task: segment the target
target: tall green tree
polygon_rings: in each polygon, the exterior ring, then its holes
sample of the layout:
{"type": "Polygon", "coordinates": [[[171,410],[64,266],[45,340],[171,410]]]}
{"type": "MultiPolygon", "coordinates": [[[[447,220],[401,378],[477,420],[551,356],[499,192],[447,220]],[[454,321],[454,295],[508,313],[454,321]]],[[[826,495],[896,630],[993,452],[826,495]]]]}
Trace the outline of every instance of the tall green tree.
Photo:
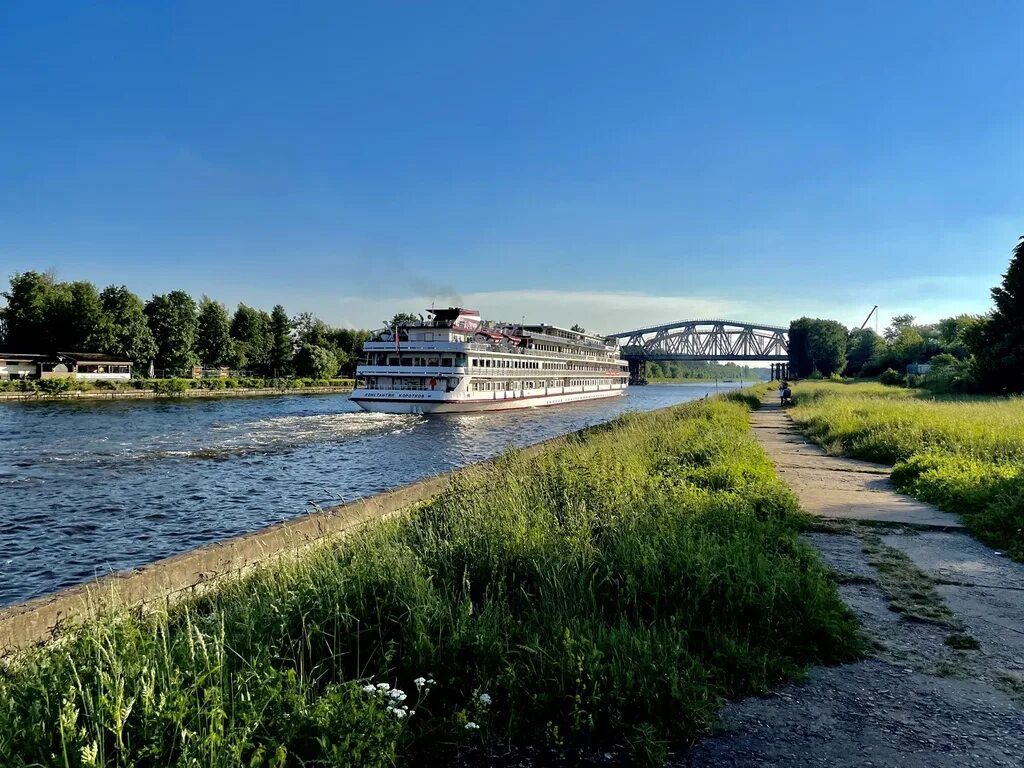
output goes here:
{"type": "Polygon", "coordinates": [[[261,373],[269,373],[271,366],[271,350],[272,344],[271,319],[268,313],[240,303],[233,316],[230,331],[235,343],[235,357],[232,367],[249,369],[261,373]]]}
{"type": "Polygon", "coordinates": [[[886,347],[884,340],[871,328],[864,328],[851,332],[848,344],[848,360],[846,370],[846,374],[850,376],[870,375],[869,371],[871,362],[880,358],[885,355],[886,347]]]}
{"type": "Polygon", "coordinates": [[[789,356],[791,375],[797,378],[806,378],[816,372],[826,376],[844,371],[847,364],[848,329],[838,321],[804,317],[791,322],[789,333],[789,356]]]}
{"type": "Polygon", "coordinates": [[[294,357],[295,375],[317,378],[332,378],[337,374],[339,367],[337,358],[332,350],[315,344],[301,344],[294,357]]]}
{"type": "Polygon", "coordinates": [[[198,320],[195,351],[200,361],[203,365],[212,367],[216,366],[229,365],[233,358],[232,338],[230,333],[231,321],[224,305],[204,295],[199,302],[198,311],[198,320]]]}
{"type": "Polygon", "coordinates": [[[191,367],[197,363],[195,349],[198,326],[197,308],[193,299],[185,291],[173,291],[167,294],[155,295],[145,307],[145,313],[157,347],[155,362],[156,368],[164,375],[185,375],[191,367]]]}
{"type": "Polygon", "coordinates": [[[971,353],[968,341],[974,329],[980,323],[980,319],[977,315],[963,314],[940,320],[939,325],[939,335],[942,351],[952,355],[960,360],[966,359],[971,353]]]}
{"type": "Polygon", "coordinates": [[[897,370],[904,371],[909,364],[919,362],[924,358],[927,345],[925,338],[915,326],[905,326],[900,328],[890,340],[889,347],[890,355],[897,370]]]}
{"type": "Polygon", "coordinates": [[[421,319],[418,315],[411,313],[401,312],[394,315],[390,322],[386,322],[386,326],[390,329],[402,325],[409,325],[417,322],[421,319]]]}
{"type": "Polygon", "coordinates": [[[272,336],[271,357],[271,365],[275,376],[284,375],[290,371],[294,350],[294,345],[292,337],[292,324],[282,305],[275,305],[271,314],[271,332],[272,336]]]}
{"type": "Polygon", "coordinates": [[[142,300],[124,286],[110,285],[99,294],[107,320],[107,336],[103,351],[126,357],[133,361],[136,373],[143,374],[155,359],[157,350],[153,335],[148,325],[142,300]]]}
{"type": "Polygon", "coordinates": [[[991,290],[994,307],[972,338],[979,383],[988,391],[1024,392],[1024,237],[1021,237],[1013,251],[1010,263],[1001,284],[991,290]]]}
{"type": "Polygon", "coordinates": [[[811,324],[815,321],[807,317],[804,317],[791,321],[788,333],[788,354],[790,375],[795,378],[806,378],[811,375],[814,370],[814,365],[809,353],[808,341],[811,324]]]}
{"type": "Polygon", "coordinates": [[[810,326],[808,334],[808,352],[811,358],[815,369],[825,377],[840,373],[846,368],[847,358],[848,330],[843,324],[833,320],[817,320],[810,326]]]}
{"type": "Polygon", "coordinates": [[[902,314],[893,317],[890,324],[883,332],[883,336],[887,342],[891,342],[895,340],[904,329],[913,327],[915,319],[914,315],[906,314],[902,314]]]}
{"type": "Polygon", "coordinates": [[[10,288],[3,293],[7,305],[1,310],[5,328],[5,345],[13,349],[23,352],[50,351],[53,343],[49,313],[52,296],[56,282],[52,274],[31,271],[23,273],[16,273],[10,279],[10,288]]]}
{"type": "Polygon", "coordinates": [[[51,293],[48,311],[48,322],[51,328],[52,347],[65,351],[106,352],[104,346],[109,339],[109,323],[98,291],[92,283],[83,280],[67,283],[57,283],[51,293]]]}

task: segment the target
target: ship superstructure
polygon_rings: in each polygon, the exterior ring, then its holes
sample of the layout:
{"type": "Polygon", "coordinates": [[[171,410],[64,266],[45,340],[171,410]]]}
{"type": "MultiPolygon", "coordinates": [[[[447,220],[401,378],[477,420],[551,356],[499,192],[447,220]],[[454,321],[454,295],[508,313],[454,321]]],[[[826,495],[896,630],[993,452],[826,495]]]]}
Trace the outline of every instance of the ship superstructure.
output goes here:
{"type": "Polygon", "coordinates": [[[590,334],[554,326],[482,322],[479,311],[453,307],[445,309],[431,309],[426,319],[398,325],[379,334],[376,340],[364,343],[364,361],[358,366],[356,388],[350,398],[365,410],[394,413],[439,413],[487,411],[543,406],[624,395],[628,384],[628,364],[620,358],[616,341],[590,334]]]}

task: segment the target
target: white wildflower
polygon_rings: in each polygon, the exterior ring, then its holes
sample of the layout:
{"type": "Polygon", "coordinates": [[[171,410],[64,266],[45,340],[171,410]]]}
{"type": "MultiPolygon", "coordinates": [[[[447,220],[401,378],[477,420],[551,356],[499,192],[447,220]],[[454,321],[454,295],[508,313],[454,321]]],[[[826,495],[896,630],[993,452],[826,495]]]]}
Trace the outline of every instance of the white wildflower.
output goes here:
{"type": "Polygon", "coordinates": [[[390,684],[384,682],[376,684],[376,688],[380,690],[387,690],[391,688],[390,684]]]}
{"type": "Polygon", "coordinates": [[[425,678],[421,676],[417,678],[413,681],[417,689],[421,689],[426,682],[425,678]]]}
{"type": "Polygon", "coordinates": [[[404,701],[408,696],[401,690],[396,688],[390,691],[389,696],[393,699],[399,702],[404,701]]]}
{"type": "Polygon", "coordinates": [[[401,720],[407,716],[407,712],[401,709],[392,709],[391,711],[393,712],[397,719],[401,720]]]}
{"type": "Polygon", "coordinates": [[[362,690],[366,693],[372,693],[376,691],[376,687],[372,684],[367,684],[362,687],[362,690]]]}
{"type": "Polygon", "coordinates": [[[465,728],[467,730],[478,730],[480,726],[476,723],[471,721],[466,723],[465,728]]]}
{"type": "Polygon", "coordinates": [[[411,716],[416,714],[416,710],[409,710],[408,713],[411,716]]]}
{"type": "Polygon", "coordinates": [[[492,703],[492,699],[488,693],[484,692],[479,694],[477,698],[483,705],[488,706],[492,703]]]}

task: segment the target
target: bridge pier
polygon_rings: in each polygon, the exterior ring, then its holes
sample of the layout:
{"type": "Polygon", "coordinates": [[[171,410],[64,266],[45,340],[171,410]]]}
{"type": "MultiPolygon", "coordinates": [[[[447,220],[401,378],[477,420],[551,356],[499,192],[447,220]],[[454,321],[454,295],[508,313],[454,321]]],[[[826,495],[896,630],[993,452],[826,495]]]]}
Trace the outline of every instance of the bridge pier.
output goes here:
{"type": "Polygon", "coordinates": [[[789,363],[772,363],[770,367],[771,373],[771,381],[780,380],[788,380],[789,376],[789,363]]]}
{"type": "Polygon", "coordinates": [[[629,385],[647,385],[646,368],[646,360],[641,358],[628,358],[629,372],[629,385]]]}

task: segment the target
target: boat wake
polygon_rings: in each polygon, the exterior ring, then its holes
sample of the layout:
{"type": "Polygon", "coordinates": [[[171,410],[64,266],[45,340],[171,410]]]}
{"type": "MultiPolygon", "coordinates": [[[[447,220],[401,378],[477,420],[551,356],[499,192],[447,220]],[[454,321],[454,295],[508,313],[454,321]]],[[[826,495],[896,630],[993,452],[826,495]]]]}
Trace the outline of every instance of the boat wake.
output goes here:
{"type": "Polygon", "coordinates": [[[338,443],[369,436],[405,433],[425,420],[423,416],[347,412],[330,414],[294,415],[244,422],[218,424],[199,435],[174,434],[154,438],[144,447],[123,447],[117,451],[49,457],[51,461],[76,462],[94,466],[135,466],[139,464],[166,460],[200,460],[223,461],[236,457],[283,452],[316,443],[338,443]]]}

